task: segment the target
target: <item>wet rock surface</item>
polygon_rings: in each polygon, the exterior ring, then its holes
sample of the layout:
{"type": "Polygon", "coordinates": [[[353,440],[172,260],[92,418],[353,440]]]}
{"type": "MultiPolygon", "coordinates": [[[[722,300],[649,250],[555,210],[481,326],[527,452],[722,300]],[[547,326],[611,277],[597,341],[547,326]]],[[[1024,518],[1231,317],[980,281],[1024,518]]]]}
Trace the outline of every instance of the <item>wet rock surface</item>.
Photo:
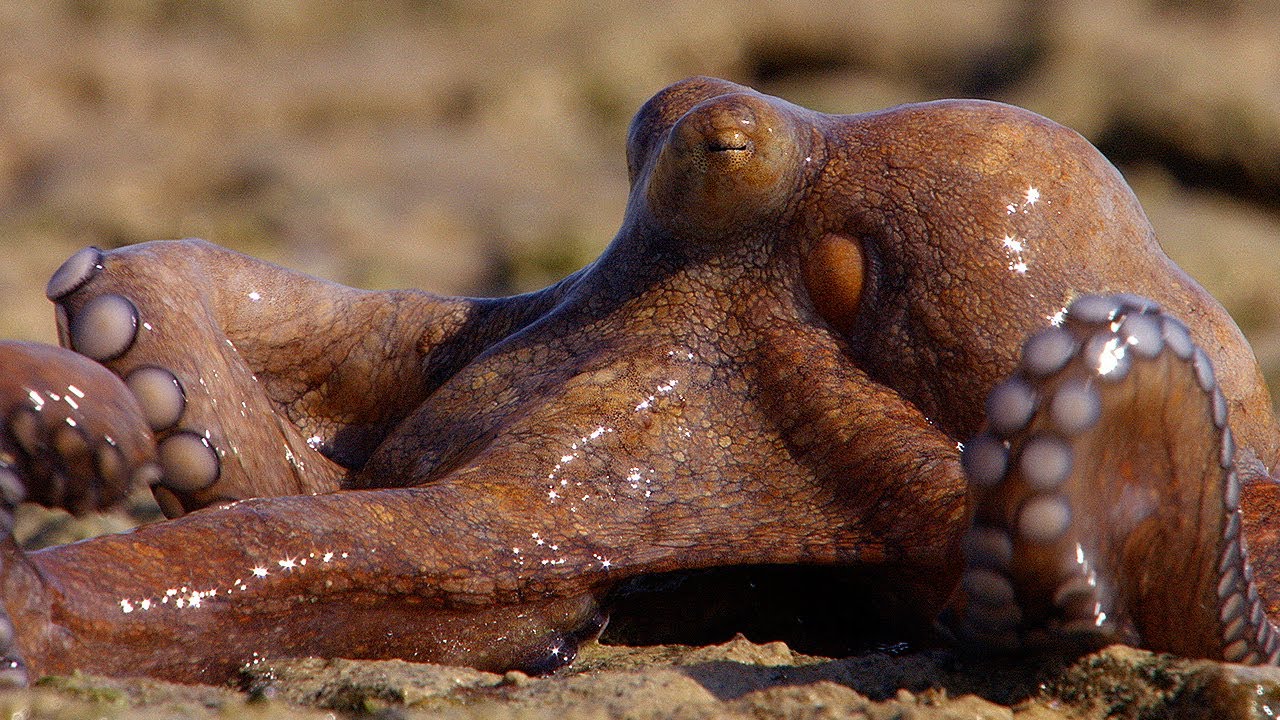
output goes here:
{"type": "Polygon", "coordinates": [[[243,690],[169,684],[151,680],[86,677],[46,678],[30,690],[0,693],[0,716],[64,718],[311,718],[336,717],[473,719],[648,718],[865,718],[869,719],[998,718],[1054,719],[1059,718],[1212,718],[1220,720],[1273,717],[1280,704],[1280,670],[1174,658],[1118,646],[1069,662],[1050,659],[962,660],[942,649],[893,655],[878,652],[842,659],[800,655],[781,643],[755,644],[739,636],[721,645],[629,647],[592,645],[570,670],[539,679],[516,672],[500,675],[461,668],[400,662],[305,659],[259,663],[243,671],[243,690]]]}

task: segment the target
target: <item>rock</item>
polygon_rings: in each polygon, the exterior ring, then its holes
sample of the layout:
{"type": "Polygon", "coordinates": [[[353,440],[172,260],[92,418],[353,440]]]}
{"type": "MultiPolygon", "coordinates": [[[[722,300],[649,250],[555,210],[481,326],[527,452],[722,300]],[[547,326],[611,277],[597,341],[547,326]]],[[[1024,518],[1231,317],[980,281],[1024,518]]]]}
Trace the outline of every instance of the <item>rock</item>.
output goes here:
{"type": "Polygon", "coordinates": [[[265,661],[244,669],[244,684],[250,694],[298,705],[354,712],[366,712],[390,705],[414,706],[428,704],[434,699],[448,698],[461,691],[505,685],[514,687],[523,686],[523,682],[506,683],[506,677],[467,668],[411,663],[400,661],[358,661],[339,659],[304,658],[295,660],[265,661]]]}
{"type": "Polygon", "coordinates": [[[548,677],[532,678],[522,673],[492,674],[469,669],[401,662],[304,659],[261,662],[244,671],[245,692],[136,679],[106,679],[81,676],[45,679],[36,689],[0,693],[0,709],[63,718],[99,717],[308,718],[336,712],[362,717],[474,719],[500,717],[520,720],[578,718],[911,718],[915,720],[950,718],[1016,718],[1023,720],[1177,718],[1226,720],[1271,717],[1280,706],[1280,670],[1185,659],[1117,646],[1068,662],[1050,657],[966,660],[944,650],[867,654],[841,659],[801,655],[781,643],[757,644],[739,636],[721,645],[630,647],[588,645],[575,667],[548,677]]]}

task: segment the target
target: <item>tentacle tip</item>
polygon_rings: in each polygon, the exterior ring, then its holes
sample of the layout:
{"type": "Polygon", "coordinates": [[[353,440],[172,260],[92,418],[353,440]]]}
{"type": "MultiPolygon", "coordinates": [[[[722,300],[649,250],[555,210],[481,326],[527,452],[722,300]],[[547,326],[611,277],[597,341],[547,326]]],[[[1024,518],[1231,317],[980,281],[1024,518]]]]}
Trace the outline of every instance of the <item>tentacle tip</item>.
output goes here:
{"type": "Polygon", "coordinates": [[[557,635],[537,647],[524,662],[517,663],[515,669],[532,676],[549,675],[573,663],[577,656],[580,642],[574,637],[557,635]]]}
{"type": "Polygon", "coordinates": [[[47,283],[45,291],[46,297],[56,303],[78,290],[90,281],[103,269],[103,252],[93,245],[79,250],[70,257],[56,270],[47,283]]]}

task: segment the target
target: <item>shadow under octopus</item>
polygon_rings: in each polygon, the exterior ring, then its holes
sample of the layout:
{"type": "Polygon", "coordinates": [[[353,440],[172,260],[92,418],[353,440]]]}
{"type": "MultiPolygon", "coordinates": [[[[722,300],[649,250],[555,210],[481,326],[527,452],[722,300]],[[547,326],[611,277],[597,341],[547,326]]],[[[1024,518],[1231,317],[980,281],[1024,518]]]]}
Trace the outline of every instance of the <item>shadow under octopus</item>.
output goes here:
{"type": "Polygon", "coordinates": [[[8,536],[0,558],[0,653],[7,682],[71,670],[219,683],[266,657],[394,658],[546,673],[567,663],[644,582],[721,568],[811,568],[869,598],[896,625],[979,649],[1078,648],[1119,641],[1182,654],[1248,662],[1276,662],[1277,490],[1270,476],[1280,437],[1253,354],[1227,313],[1164,255],[1143,212],[1118,172],[1078,134],[1024,110],[990,102],[943,101],[846,116],[820,114],[721,80],[696,77],[665,88],[641,108],[628,131],[629,204],[618,236],[596,261],[543,291],[502,299],[449,298],[416,291],[371,292],[342,287],[192,239],[76,253],[48,281],[64,349],[17,342],[0,343],[0,498],[7,509],[27,500],[80,512],[115,504],[133,487],[148,483],[170,521],[66,546],[25,553],[8,536]]]}

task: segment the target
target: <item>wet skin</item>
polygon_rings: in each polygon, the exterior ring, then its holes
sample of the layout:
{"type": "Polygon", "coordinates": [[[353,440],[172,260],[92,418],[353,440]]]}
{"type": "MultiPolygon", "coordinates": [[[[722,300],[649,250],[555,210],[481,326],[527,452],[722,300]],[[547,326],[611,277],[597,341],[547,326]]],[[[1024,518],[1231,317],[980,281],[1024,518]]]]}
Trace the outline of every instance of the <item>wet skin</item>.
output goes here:
{"type": "Polygon", "coordinates": [[[1266,521],[1276,499],[1270,478],[1279,436],[1252,352],[1224,310],[1164,256],[1142,211],[1117,171],[1078,135],[1030,112],[994,103],[949,100],[848,117],[819,114],[726,82],[700,77],[665,88],[636,114],[627,143],[632,192],[621,230],[600,259],[553,286],[531,295],[489,300],[350,290],[195,240],[78,253],[49,281],[64,343],[111,370],[62,349],[0,343],[0,491],[10,505],[23,497],[80,510],[113,503],[131,483],[150,482],[169,520],[133,532],[27,554],[8,541],[0,570],[7,621],[0,628],[9,681],[74,670],[220,683],[264,656],[388,657],[546,672],[571,660],[578,643],[599,633],[613,592],[634,577],[740,565],[814,565],[872,574],[905,625],[938,626],[960,642],[984,647],[1087,646],[1115,639],[1191,655],[1258,661],[1275,654],[1277,641],[1264,612],[1278,547],[1266,521]]]}

